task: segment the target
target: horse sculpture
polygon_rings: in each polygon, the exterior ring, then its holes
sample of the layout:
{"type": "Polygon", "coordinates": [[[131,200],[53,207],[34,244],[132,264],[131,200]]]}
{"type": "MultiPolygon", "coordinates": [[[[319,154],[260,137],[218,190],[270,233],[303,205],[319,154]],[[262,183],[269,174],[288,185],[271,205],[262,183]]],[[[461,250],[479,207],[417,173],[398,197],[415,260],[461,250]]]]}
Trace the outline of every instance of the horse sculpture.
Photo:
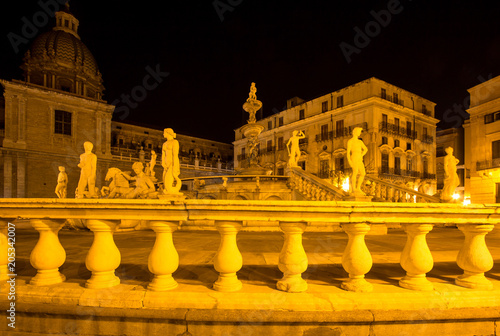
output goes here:
{"type": "Polygon", "coordinates": [[[120,169],[116,168],[109,168],[104,181],[111,181],[108,187],[103,187],[101,191],[102,195],[107,195],[107,198],[125,198],[127,194],[134,189],[130,187],[128,179],[122,174],[124,174],[120,169]]]}

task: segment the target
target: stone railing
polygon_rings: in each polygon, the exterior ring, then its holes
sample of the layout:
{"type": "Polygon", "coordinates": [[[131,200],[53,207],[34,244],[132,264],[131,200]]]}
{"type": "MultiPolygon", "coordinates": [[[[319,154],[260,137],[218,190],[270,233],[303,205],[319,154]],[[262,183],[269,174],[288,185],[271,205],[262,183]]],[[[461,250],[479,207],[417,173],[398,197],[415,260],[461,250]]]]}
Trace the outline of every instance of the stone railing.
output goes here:
{"type": "Polygon", "coordinates": [[[423,193],[422,193],[412,189],[375,178],[369,176],[365,176],[365,182],[362,190],[368,195],[373,197],[373,201],[413,203],[414,202],[420,203],[423,202],[440,203],[440,198],[423,193]],[[370,184],[366,183],[367,180],[370,184]]]}
{"type": "Polygon", "coordinates": [[[341,200],[347,195],[343,190],[336,187],[331,184],[326,182],[322,179],[304,171],[301,169],[296,167],[289,169],[290,183],[290,187],[295,190],[307,200],[316,201],[324,201],[341,200]]]}
{"type": "Polygon", "coordinates": [[[500,207],[491,205],[470,205],[465,207],[453,204],[442,204],[438,205],[348,202],[212,201],[188,200],[180,202],[170,202],[163,200],[117,200],[1,199],[0,205],[0,278],[3,282],[11,277],[9,270],[9,252],[13,242],[11,233],[15,229],[11,221],[19,217],[29,219],[33,228],[39,232],[39,239],[30,256],[31,265],[38,271],[30,280],[31,286],[47,286],[65,282],[65,276],[58,270],[66,261],[66,253],[57,236],[66,219],[82,219],[94,235],[93,243],[87,253],[85,264],[91,275],[85,286],[92,289],[108,288],[118,285],[120,281],[115,272],[121,262],[120,251],[114,242],[113,233],[120,227],[123,220],[148,220],[148,227],[156,233],[156,240],[151,249],[148,261],[148,269],[154,276],[147,289],[151,291],[167,291],[175,288],[178,284],[171,274],[177,269],[180,262],[172,237],[174,231],[185,228],[191,230],[197,229],[192,222],[197,220],[212,221],[214,229],[220,233],[220,246],[213,260],[213,265],[219,276],[213,285],[213,290],[225,292],[237,291],[243,287],[236,273],[245,265],[236,240],[239,230],[259,229],[259,223],[268,227],[270,222],[276,222],[275,230],[281,230],[285,238],[277,266],[284,275],[275,286],[280,290],[290,292],[302,292],[307,290],[308,284],[302,277],[308,266],[308,256],[302,245],[302,234],[306,231],[325,232],[331,224],[339,224],[348,236],[348,242],[342,256],[342,266],[350,276],[342,284],[342,288],[349,291],[366,292],[372,290],[372,284],[364,278],[372,266],[372,258],[364,238],[373,226],[401,223],[407,234],[406,244],[401,253],[401,266],[407,273],[399,282],[400,286],[413,290],[429,291],[435,287],[425,276],[433,267],[433,258],[426,241],[426,235],[436,224],[455,224],[465,236],[463,245],[458,253],[457,264],[464,272],[453,280],[457,285],[469,288],[491,289],[493,285],[483,274],[493,268],[493,260],[485,242],[485,237],[500,221],[500,207]]]}

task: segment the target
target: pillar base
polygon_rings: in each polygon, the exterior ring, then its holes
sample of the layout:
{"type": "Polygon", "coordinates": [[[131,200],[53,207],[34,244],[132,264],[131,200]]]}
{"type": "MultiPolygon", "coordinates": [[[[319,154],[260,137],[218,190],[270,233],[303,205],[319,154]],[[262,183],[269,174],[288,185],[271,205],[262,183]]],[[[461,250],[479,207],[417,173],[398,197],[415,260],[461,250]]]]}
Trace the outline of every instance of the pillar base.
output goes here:
{"type": "Polygon", "coordinates": [[[217,280],[213,285],[213,288],[218,291],[223,292],[232,292],[240,290],[242,288],[242,284],[241,282],[237,277],[236,273],[220,273],[220,274],[217,280]]]}
{"type": "Polygon", "coordinates": [[[66,277],[56,269],[54,270],[38,270],[37,274],[30,280],[29,284],[35,286],[44,286],[56,284],[64,282],[66,279],[66,277]]]}
{"type": "Polygon", "coordinates": [[[357,292],[369,292],[373,291],[373,285],[367,281],[363,278],[350,278],[349,280],[344,282],[341,284],[341,288],[348,291],[357,292]]]}
{"type": "Polygon", "coordinates": [[[407,275],[399,281],[399,285],[404,288],[412,290],[425,291],[433,291],[434,289],[434,285],[426,278],[425,274],[421,275],[407,275]]]}
{"type": "Polygon", "coordinates": [[[86,282],[85,287],[91,289],[96,289],[107,288],[115,286],[120,284],[120,279],[115,275],[114,271],[100,272],[93,272],[91,278],[86,282]]]}
{"type": "Polygon", "coordinates": [[[294,275],[285,276],[280,280],[277,282],[276,287],[279,290],[288,292],[293,293],[297,293],[306,291],[308,289],[308,285],[306,281],[301,277],[301,274],[298,274],[294,275]]]}
{"type": "Polygon", "coordinates": [[[174,279],[171,274],[167,275],[156,275],[148,286],[148,290],[155,291],[166,291],[177,288],[178,284],[174,279]]]}
{"type": "Polygon", "coordinates": [[[484,275],[484,273],[473,273],[465,271],[463,275],[458,276],[455,280],[455,284],[464,287],[474,289],[485,290],[489,290],[493,289],[493,285],[490,280],[487,279],[484,275]]]}

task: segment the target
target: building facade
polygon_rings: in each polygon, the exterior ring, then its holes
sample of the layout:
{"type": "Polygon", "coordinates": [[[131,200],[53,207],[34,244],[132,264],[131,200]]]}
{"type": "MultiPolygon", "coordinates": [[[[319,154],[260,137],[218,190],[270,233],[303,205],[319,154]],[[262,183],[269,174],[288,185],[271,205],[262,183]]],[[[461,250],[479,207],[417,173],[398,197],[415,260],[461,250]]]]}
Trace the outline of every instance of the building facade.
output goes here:
{"type": "MultiPolygon", "coordinates": [[[[3,97],[0,101],[0,197],[55,197],[54,189],[57,183],[58,167],[64,166],[68,175],[68,197],[73,197],[80,176],[79,157],[84,151],[83,142],[90,141],[94,146],[93,151],[98,157],[96,186],[100,187],[106,184],[104,180],[107,170],[112,167],[130,171],[133,162],[149,160],[151,149],[158,151],[156,176],[161,176],[161,145],[163,141],[163,131],[149,128],[113,122],[112,117],[115,106],[108,104],[103,98],[104,88],[101,75],[93,55],[81,40],[78,34],[79,23],[66,6],[63,10],[56,13],[56,24],[53,29],[37,37],[26,54],[21,67],[24,71],[24,81],[14,80],[0,80],[3,97]]],[[[178,134],[182,159],[181,176],[216,174],[223,170],[232,169],[232,145],[178,134]]]]}
{"type": "Polygon", "coordinates": [[[468,91],[470,95],[470,108],[466,111],[470,114],[470,118],[464,122],[465,144],[465,162],[467,170],[470,171],[470,177],[466,179],[466,185],[465,187],[466,197],[469,195],[472,203],[500,203],[500,76],[498,76],[471,88],[468,91]]]}
{"type": "MultiPolygon", "coordinates": [[[[259,137],[260,164],[279,176],[283,174],[289,158],[286,145],[294,130],[302,130],[306,137],[300,141],[301,153],[299,164],[306,171],[326,179],[339,172],[349,173],[349,167],[346,156],[347,150],[347,143],[355,127],[363,127],[361,138],[369,150],[364,159],[367,172],[371,176],[403,184],[415,188],[425,184],[428,193],[434,193],[436,189],[436,125],[438,120],[434,118],[435,103],[376,78],[372,78],[309,101],[305,101],[297,97],[288,100],[286,110],[257,121],[264,129],[259,137]]],[[[245,167],[247,160],[246,140],[240,128],[235,130],[235,169],[245,167]]]]}

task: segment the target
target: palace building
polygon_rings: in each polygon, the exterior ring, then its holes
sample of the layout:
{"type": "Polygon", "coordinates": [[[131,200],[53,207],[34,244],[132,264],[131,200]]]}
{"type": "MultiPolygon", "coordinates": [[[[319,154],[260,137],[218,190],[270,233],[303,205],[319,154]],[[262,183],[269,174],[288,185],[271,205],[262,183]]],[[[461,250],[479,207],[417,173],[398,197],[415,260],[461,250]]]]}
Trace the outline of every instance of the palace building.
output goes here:
{"type": "MultiPolygon", "coordinates": [[[[369,151],[364,158],[367,175],[416,189],[422,187],[428,194],[436,193],[436,125],[438,121],[434,116],[435,103],[377,78],[371,78],[345,88],[308,101],[296,97],[287,101],[287,109],[256,122],[265,128],[259,136],[260,165],[279,175],[284,175],[288,159],[287,142],[294,130],[302,130],[306,137],[300,140],[301,154],[299,165],[306,171],[326,180],[341,172],[348,174],[350,169],[346,155],[347,143],[355,127],[364,128],[361,137],[369,151]]],[[[246,140],[240,128],[235,130],[235,169],[243,168],[247,165],[246,140]]]]}

